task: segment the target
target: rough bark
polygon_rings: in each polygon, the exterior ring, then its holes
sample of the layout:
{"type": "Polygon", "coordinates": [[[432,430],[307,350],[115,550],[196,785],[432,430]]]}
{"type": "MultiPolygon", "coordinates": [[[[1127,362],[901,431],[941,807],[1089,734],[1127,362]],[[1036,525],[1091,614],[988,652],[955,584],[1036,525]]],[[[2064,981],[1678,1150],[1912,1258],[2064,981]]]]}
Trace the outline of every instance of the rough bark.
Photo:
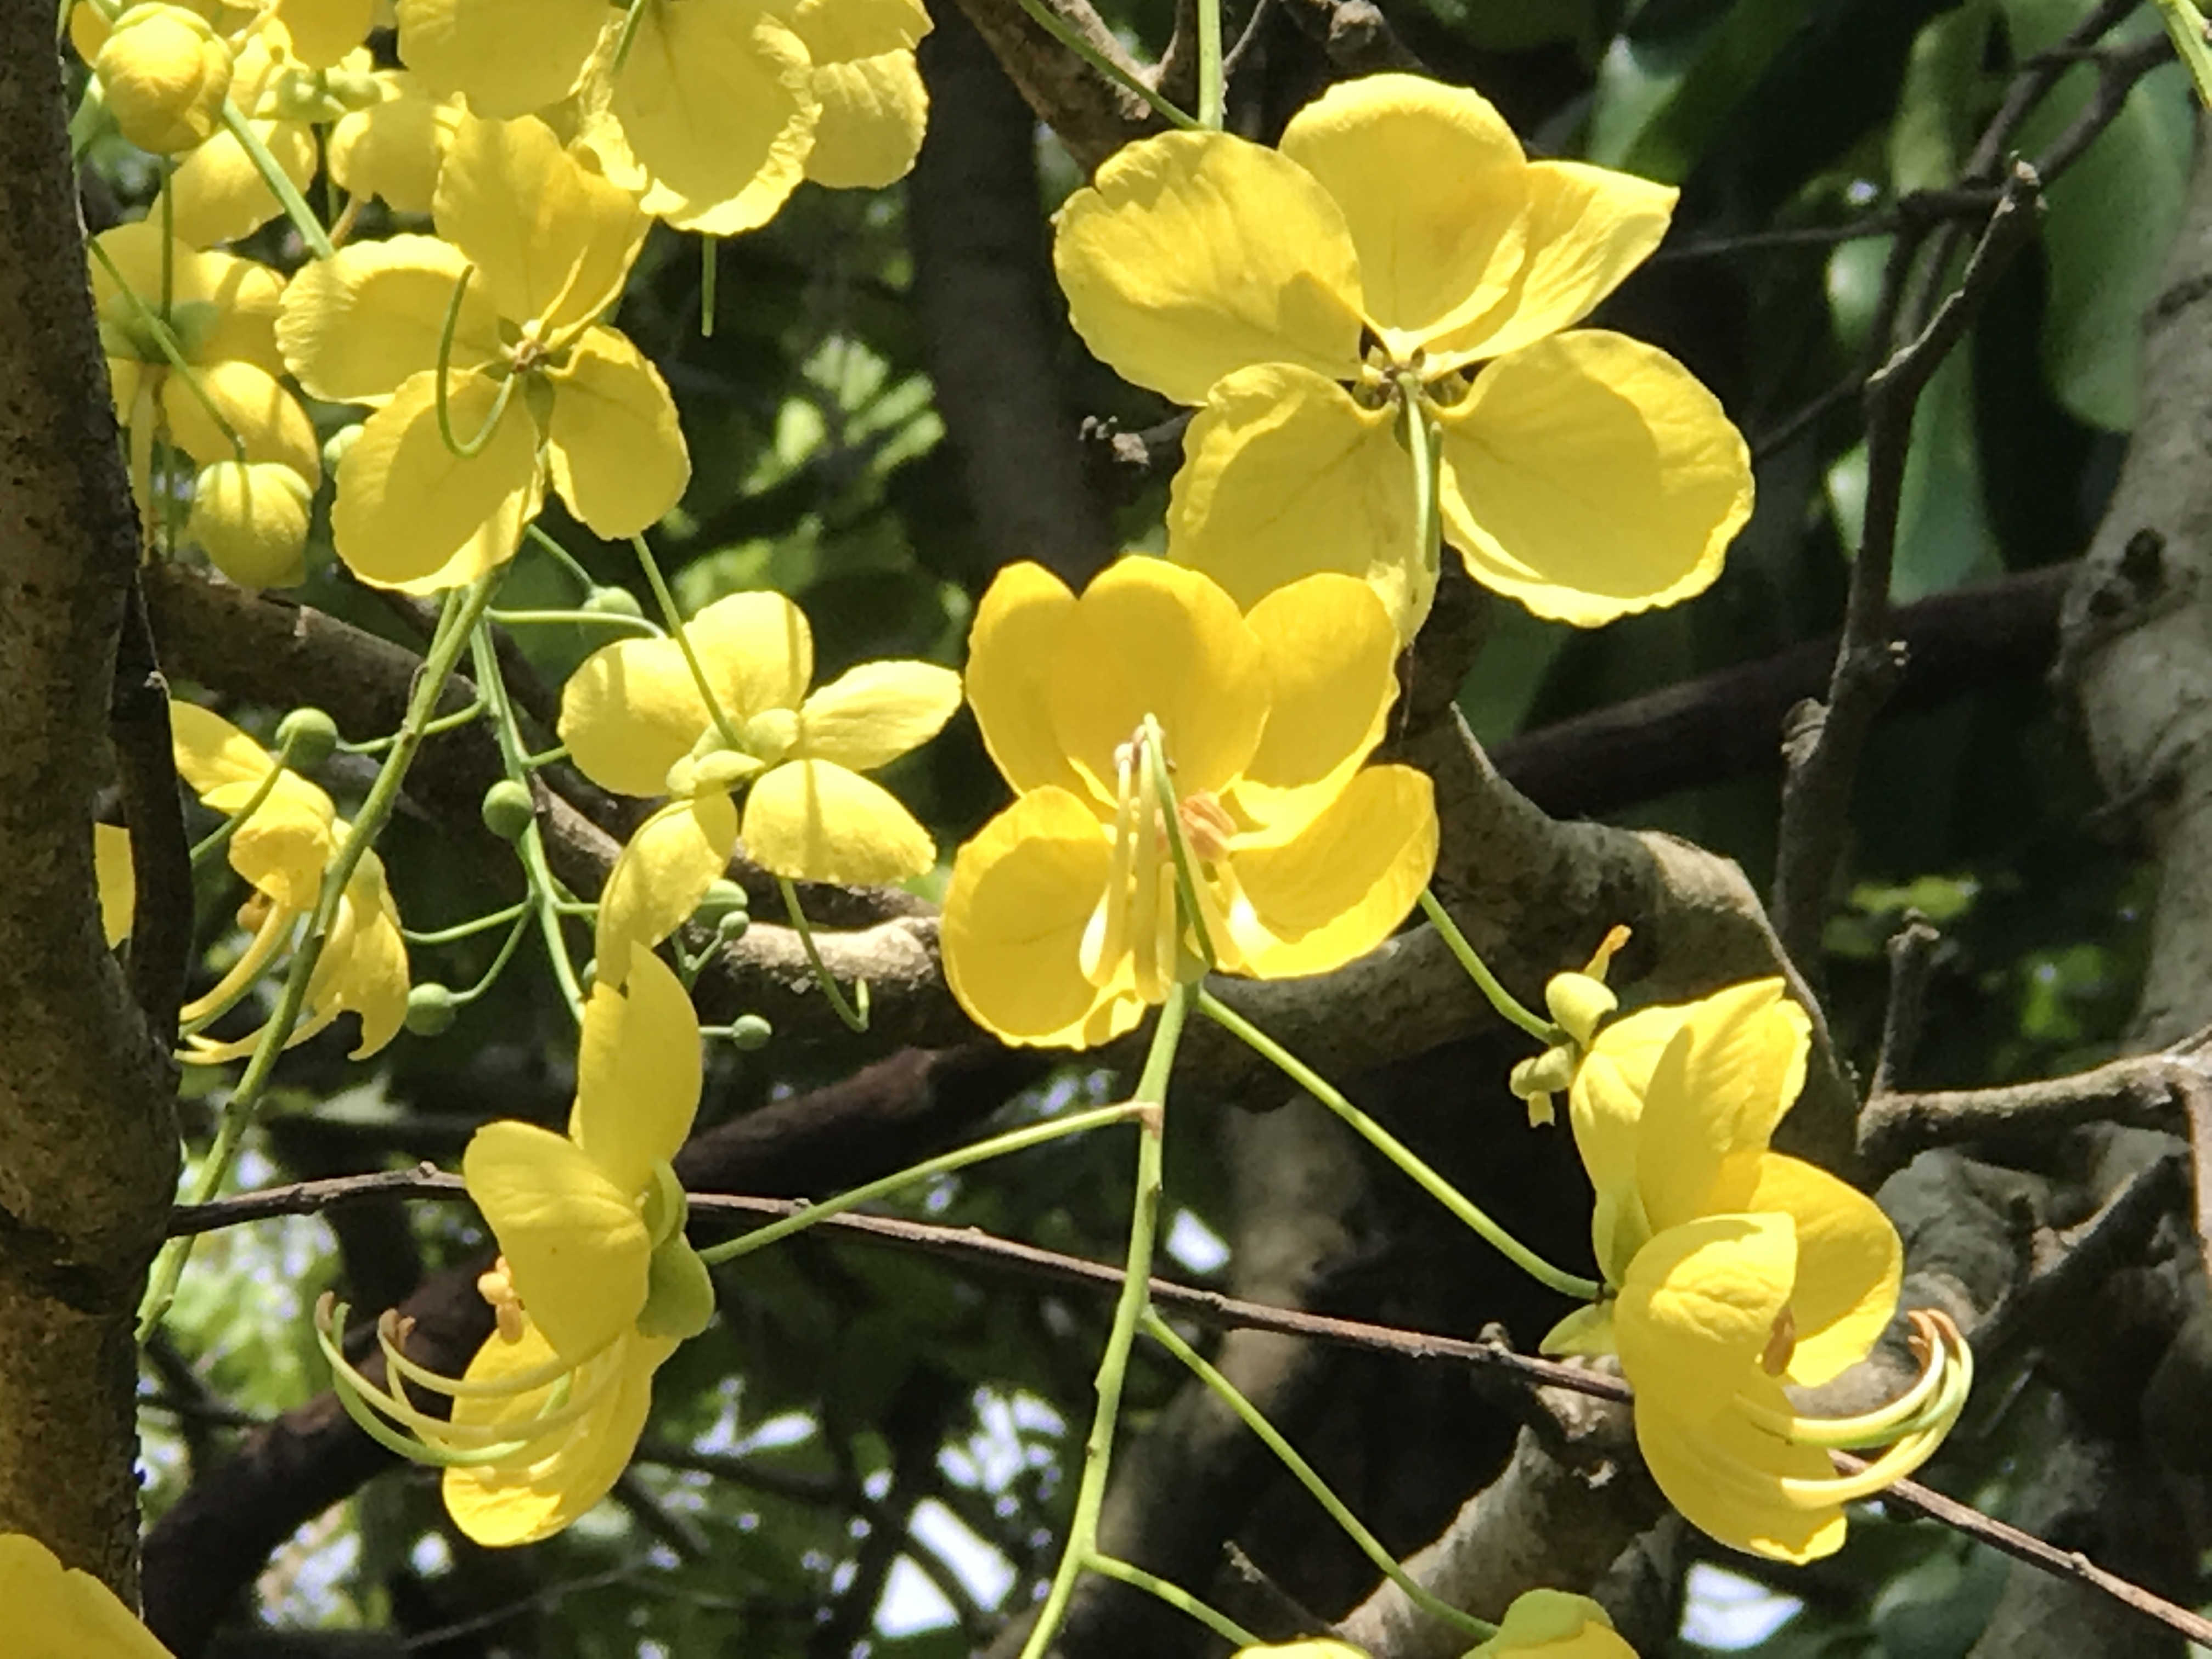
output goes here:
{"type": "Polygon", "coordinates": [[[132,1319],[145,1265],[161,1237],[177,1169],[167,1056],[102,939],[94,889],[91,821],[103,774],[117,641],[138,550],[88,292],[50,7],[0,7],[0,1530],[29,1531],[129,1597],[135,1595],[137,1522],[132,1319]]]}

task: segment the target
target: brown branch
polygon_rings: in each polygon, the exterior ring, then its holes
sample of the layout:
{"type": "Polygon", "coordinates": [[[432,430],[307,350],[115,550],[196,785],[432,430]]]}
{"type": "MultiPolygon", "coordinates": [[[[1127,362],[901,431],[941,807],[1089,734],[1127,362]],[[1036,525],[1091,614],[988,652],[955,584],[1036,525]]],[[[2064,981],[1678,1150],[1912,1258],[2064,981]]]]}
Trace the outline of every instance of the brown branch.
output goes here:
{"type": "Polygon", "coordinates": [[[1876,1094],[1869,1100],[1859,1121],[1860,1153],[1874,1169],[1895,1169],[1925,1148],[1971,1142],[1990,1157],[2017,1158],[2046,1148],[2068,1131],[2100,1121],[2177,1132],[2183,1127],[2183,1088],[2203,1085],[2208,1056],[2193,1045],[2124,1058],[2073,1076],[1980,1090],[1876,1094]]]}
{"type": "MultiPolygon", "coordinates": [[[[1137,94],[1111,82],[1057,40],[1027,13],[1018,0],[957,0],[960,9],[982,37],[1037,118],[1052,130],[1087,177],[1125,143],[1164,129],[1164,124],[1137,94]]],[[[1065,27],[1080,36],[1102,57],[1140,78],[1147,73],[1131,60],[1112,32],[1086,0],[1039,0],[1065,27]]]]}
{"type": "Polygon", "coordinates": [[[128,959],[131,986],[151,1032],[174,1032],[190,965],[194,919],[192,876],[173,750],[167,683],[161,672],[140,586],[134,580],[124,610],[109,714],[124,817],[129,830],[135,893],[128,959]]]}

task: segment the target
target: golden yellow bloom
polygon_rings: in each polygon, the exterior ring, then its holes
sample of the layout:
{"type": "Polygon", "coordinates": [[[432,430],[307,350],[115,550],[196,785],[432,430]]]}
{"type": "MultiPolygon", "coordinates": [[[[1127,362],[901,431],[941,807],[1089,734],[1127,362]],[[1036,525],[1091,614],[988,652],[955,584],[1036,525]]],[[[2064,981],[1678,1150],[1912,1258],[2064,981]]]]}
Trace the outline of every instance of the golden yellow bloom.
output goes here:
{"type": "Polygon", "coordinates": [[[1597,1194],[1592,1237],[1611,1298],[1569,1316],[1545,1340],[1547,1352],[1615,1353],[1635,1390],[1638,1438],[1656,1480],[1688,1520],[1723,1543],[1797,1562],[1832,1553],[1844,1537],[1844,1504],[1899,1478],[1931,1454],[1963,1402],[1969,1362],[1948,1327],[1922,1332],[1925,1376],[1908,1398],[1866,1419],[1837,1422],[1799,1416],[1783,1389],[1827,1383],[1867,1356],[1896,1311],[1903,1253],[1894,1228],[1870,1199],[1821,1170],[1768,1150],[1768,1139],[1804,1084],[1810,1022],[1775,978],[1728,988],[1695,1003],[1647,1009],[1596,1031],[1574,1078],[1568,1103],[1578,1147],[1597,1194]],[[1835,1477],[1826,1448],[1897,1443],[1865,1477],[1835,1477]]]}
{"type": "Polygon", "coordinates": [[[1440,504],[1445,534],[1476,580],[1545,616],[1585,626],[1691,596],[1711,582],[1752,502],[1747,449],[1709,392],[1667,354],[1609,331],[1573,328],[1663,236],[1675,192],[1615,172],[1571,162],[1529,162],[1496,110],[1477,94],[1392,73],[1340,84],[1292,119],[1277,151],[1218,132],[1172,132],[1127,146],[1061,210],[1054,259],[1076,327],[1095,353],[1129,380],[1198,408],[1170,504],[1170,556],[1207,572],[1243,605],[1304,573],[1339,570],[1373,582],[1408,638],[1432,599],[1434,572],[1422,568],[1409,459],[1397,435],[1407,398],[1443,434],[1440,504]]]}
{"type": "Polygon", "coordinates": [[[435,186],[446,143],[462,113],[459,100],[436,99],[417,77],[405,71],[377,71],[372,78],[376,100],[346,113],[331,127],[326,141],[326,155],[332,177],[351,195],[380,197],[395,212],[426,216],[432,212],[435,186]]]}
{"type": "Polygon", "coordinates": [[[668,1164],[689,1132],[701,1093],[699,1028],[685,991],[666,965],[642,949],[629,957],[627,988],[603,972],[586,1008],[568,1133],[503,1120],[479,1128],[463,1157],[465,1182],[500,1244],[500,1261],[479,1283],[498,1324],[459,1381],[435,1374],[404,1358],[405,1329],[387,1313],[379,1332],[393,1386],[380,1390],[343,1359],[327,1311],[318,1320],[342,1400],[370,1434],[406,1455],[445,1465],[442,1495],[458,1526],[476,1542],[501,1547],[542,1539],[569,1524],[603,1498],[626,1464],[645,1422],[653,1371],[711,1317],[714,1291],[705,1267],[684,1238],[685,1198],[668,1164]],[[424,1414],[406,1398],[405,1382],[452,1396],[450,1421],[424,1414]]]}
{"type": "Polygon", "coordinates": [[[1429,780],[1407,766],[1364,766],[1395,696],[1396,637],[1382,605],[1361,582],[1338,575],[1312,577],[1271,594],[1246,616],[1207,578],[1162,561],[1131,557],[1109,568],[1079,599],[1040,566],[1003,570],[983,598],[970,636],[967,689],[988,749],[1018,798],[959,851],[945,904],[941,938],[948,982],[972,1018],[1010,1042],[1084,1048],[1129,1030],[1173,983],[1201,973],[1206,948],[1223,970],[1266,978],[1323,973],[1374,948],[1401,923],[1429,877],[1437,836],[1429,780]],[[1187,848],[1202,942],[1179,911],[1172,840],[1187,848]]]}
{"type": "Polygon", "coordinates": [[[134,5],[118,18],[93,64],[108,109],[125,137],[140,148],[162,155],[191,150],[217,130],[234,71],[230,49],[204,16],[182,6],[163,3],[134,5]]]}
{"type": "MultiPolygon", "coordinates": [[[[260,22],[237,46],[230,95],[253,132],[295,187],[304,190],[317,171],[318,149],[313,122],[335,113],[313,89],[310,72],[292,52],[290,36],[282,21],[272,16],[260,22]]],[[[169,182],[175,235],[187,246],[202,248],[246,236],[283,212],[282,204],[237,136],[227,130],[216,133],[179,163],[169,182]]],[[[365,76],[371,59],[362,52],[349,55],[343,67],[365,76]]],[[[158,202],[151,216],[161,216],[158,202]]]]}
{"type": "Polygon", "coordinates": [[[936,854],[930,836],[888,791],[865,776],[934,736],[960,704],[960,677],[938,665],[903,659],[864,663],[815,691],[811,630],[798,606],[777,592],[746,592],[717,600],[689,623],[685,633],[729,729],[716,720],[674,640],[626,640],[594,652],[565,685],[558,732],[577,767],[600,786],[626,795],[675,797],[634,833],[601,895],[598,939],[602,959],[622,960],[633,939],[654,944],[679,927],[726,867],[741,836],[748,856],[772,874],[854,885],[893,881],[928,870],[936,854]],[[730,793],[746,790],[742,824],[730,793]]]}
{"type": "Polygon", "coordinates": [[[308,529],[312,488],[290,466],[220,460],[202,470],[196,482],[185,533],[230,580],[249,588],[294,586],[306,578],[304,551],[308,529]]]}
{"type": "Polygon", "coordinates": [[[65,1569],[47,1546],[23,1533],[0,1533],[0,1604],[7,1607],[10,1627],[9,1650],[18,1659],[171,1659],[168,1651],[102,1582],[80,1569],[65,1569]]]}
{"type": "Polygon", "coordinates": [[[617,539],[643,532],[675,505],[690,478],[690,463],[673,403],[657,372],[625,336],[596,320],[617,301],[649,222],[631,194],[599,175],[535,118],[495,123],[463,116],[452,134],[434,197],[438,237],[407,235],[351,246],[301,271],[287,291],[276,334],[289,365],[313,396],[374,407],[339,467],[331,531],[337,552],[364,581],[415,593],[471,581],[509,559],[550,483],[594,533],[617,539]],[[439,344],[458,291],[441,416],[439,344]]]}

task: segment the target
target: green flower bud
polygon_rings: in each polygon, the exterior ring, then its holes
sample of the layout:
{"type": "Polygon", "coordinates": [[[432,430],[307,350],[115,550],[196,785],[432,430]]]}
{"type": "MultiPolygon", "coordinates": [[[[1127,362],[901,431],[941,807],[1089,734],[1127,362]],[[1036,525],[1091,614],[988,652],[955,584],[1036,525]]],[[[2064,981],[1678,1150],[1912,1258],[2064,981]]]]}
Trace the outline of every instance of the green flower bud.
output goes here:
{"type": "Polygon", "coordinates": [[[511,842],[519,840],[535,819],[534,799],[528,786],[515,779],[503,777],[488,787],[481,802],[480,813],[486,828],[500,838],[511,842]]]}
{"type": "Polygon", "coordinates": [[[356,422],[338,428],[325,442],[322,448],[322,459],[325,471],[334,477],[348,453],[358,439],[362,428],[362,422],[356,422]]]}
{"type": "Polygon", "coordinates": [[[455,993],[447,986],[432,981],[416,984],[410,988],[404,1025],[409,1033],[422,1037],[441,1035],[453,1025],[460,1006],[455,993]]]}
{"type": "Polygon", "coordinates": [[[717,945],[734,945],[742,939],[749,930],[750,921],[749,913],[742,910],[732,910],[720,917],[714,927],[717,945]]]}
{"type": "Polygon", "coordinates": [[[133,6],[118,19],[93,64],[103,88],[106,106],[125,137],[140,148],[161,155],[193,150],[217,130],[233,77],[231,50],[205,18],[178,4],[150,3],[133,6]]]}
{"type": "MultiPolygon", "coordinates": [[[[186,361],[196,361],[204,348],[211,341],[225,319],[222,307],[213,301],[194,300],[178,302],[171,307],[167,319],[169,328],[186,361]]],[[[149,343],[150,361],[162,360],[158,346],[149,343]]]]}
{"type": "Polygon", "coordinates": [[[319,72],[293,66],[280,74],[273,88],[264,96],[258,112],[278,119],[318,123],[333,122],[347,112],[347,106],[330,92],[319,72]]]}
{"type": "Polygon", "coordinates": [[[368,108],[382,101],[384,90],[371,73],[333,68],[323,71],[324,91],[345,111],[353,112],[368,108]]]}
{"type": "Polygon", "coordinates": [[[340,736],[333,719],[326,712],[314,707],[302,707],[291,711],[279,723],[275,732],[280,748],[289,748],[289,765],[295,771],[310,771],[324,763],[336,750],[340,736]]]}
{"type": "Polygon", "coordinates": [[[287,465],[226,460],[205,467],[198,473],[185,529],[188,537],[202,547],[216,567],[240,586],[254,588],[295,586],[306,577],[304,551],[308,532],[312,487],[287,465]]]}
{"type": "Polygon", "coordinates": [[[756,1013],[746,1013],[737,1018],[729,1027],[729,1042],[741,1052],[757,1052],[766,1046],[773,1034],[772,1025],[765,1018],[756,1013]]]}
{"type": "Polygon", "coordinates": [[[741,885],[727,878],[720,878],[711,884],[695,912],[696,918],[704,925],[714,927],[732,914],[749,912],[749,896],[741,885]]]}
{"type": "Polygon", "coordinates": [[[625,587],[595,587],[582,601],[580,610],[594,614],[642,618],[644,613],[640,601],[625,587]]]}
{"type": "Polygon", "coordinates": [[[710,1321],[714,1308],[714,1291],[708,1268],[681,1233],[672,1236],[654,1250],[649,1261],[647,1299],[635,1323],[641,1334],[684,1340],[699,1334],[710,1321]]]}

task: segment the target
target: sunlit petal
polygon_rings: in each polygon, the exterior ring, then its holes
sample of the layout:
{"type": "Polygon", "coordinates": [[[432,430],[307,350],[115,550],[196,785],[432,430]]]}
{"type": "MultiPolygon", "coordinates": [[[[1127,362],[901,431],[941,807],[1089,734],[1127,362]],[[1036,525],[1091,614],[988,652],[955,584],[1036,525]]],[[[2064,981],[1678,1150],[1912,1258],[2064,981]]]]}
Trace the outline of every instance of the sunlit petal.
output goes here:
{"type": "Polygon", "coordinates": [[[40,1541],[20,1532],[0,1532],[0,1602],[7,1606],[11,1626],[30,1647],[29,1659],[170,1659],[167,1650],[102,1582],[79,1568],[64,1569],[57,1556],[40,1541]]]}
{"type": "Polygon", "coordinates": [[[619,1191],[634,1195],[645,1191],[656,1164],[672,1158],[690,1132],[700,1097],[702,1071],[698,1023],[689,995],[672,969],[649,950],[632,947],[624,987],[618,982],[618,964],[603,960],[585,1012],[578,1055],[576,1091],[568,1133],[619,1191]]]}
{"type": "Polygon", "coordinates": [[[740,726],[768,709],[799,709],[813,676],[813,649],[811,629],[802,611],[780,592],[754,592],[730,595],[708,605],[689,622],[688,632],[725,713],[740,726]]]}
{"type": "MultiPolygon", "coordinates": [[[[1691,1523],[1723,1543],[1765,1557],[1801,1564],[1834,1553],[1844,1543],[1847,1524],[1840,1504],[1807,1504],[1785,1494],[1784,1480],[1817,1481],[1833,1477],[1833,1468],[1826,1451],[1787,1442],[1761,1428],[1739,1410],[1692,1421],[1639,1397],[1634,1417],[1638,1437],[1647,1466],[1662,1491],[1691,1523]]],[[[1746,1393],[1786,1413],[1790,1407],[1779,1385],[1762,1380],[1746,1393]]]]}
{"type": "Polygon", "coordinates": [[[1290,817],[1309,817],[1335,795],[1381,738],[1397,690],[1395,667],[1400,642],[1389,612],[1368,585],[1350,576],[1323,573],[1279,588],[1250,610],[1245,618],[1264,652],[1271,687],[1270,706],[1261,745],[1233,789],[1235,805],[1261,825],[1290,817]]]}
{"type": "Polygon", "coordinates": [[[724,874],[738,840],[738,812],[727,796],[717,793],[671,803],[641,823],[621,853],[600,896],[596,933],[598,955],[602,961],[624,963],[635,945],[653,946],[679,927],[697,908],[711,884],[724,874]]]}
{"type": "Polygon", "coordinates": [[[1710,1212],[1745,1208],[1757,1158],[1803,1086],[1809,1045],[1809,1020],[1802,1008],[1786,997],[1782,981],[1771,977],[1729,987],[1689,1006],[1687,1018],[1651,1073],[1638,1139],[1638,1177],[1651,1224],[1658,1230],[1710,1212]]]}
{"type": "Polygon", "coordinates": [[[605,646],[587,657],[564,685],[557,732],[580,770],[600,787],[627,795],[647,797],[662,794],[669,768],[686,755],[712,721],[680,647],[673,640],[632,638],[605,646]]]}
{"type": "Polygon", "coordinates": [[[897,799],[881,786],[830,761],[793,760],[770,768],[752,784],[744,805],[742,838],[748,855],[765,870],[793,878],[848,884],[881,884],[924,872],[935,862],[935,846],[928,833],[897,799]]]}
{"type": "Polygon", "coordinates": [[[1233,868],[1246,909],[1231,917],[1248,971],[1263,978],[1326,973],[1364,954],[1393,933],[1414,906],[1433,869],[1438,834],[1430,779],[1410,767],[1372,767],[1352,776],[1336,799],[1294,834],[1269,844],[1234,846],[1233,868]]]}
{"type": "Polygon", "coordinates": [[[962,696],[960,677],[951,670],[918,661],[884,660],[862,663],[808,696],[801,706],[796,755],[832,762],[855,771],[871,771],[913,750],[935,735],[959,707],[962,696]]]}
{"type": "MultiPolygon", "coordinates": [[[[965,687],[987,749],[1003,775],[1018,793],[1052,784],[1083,794],[1092,786],[1071,766],[1053,725],[1046,692],[1056,669],[1065,659],[1063,638],[1076,611],[1076,598],[1058,578],[1038,564],[1021,562],[1001,568],[981,598],[969,633],[965,687]]],[[[1100,797],[1101,806],[1110,812],[1111,791],[1100,797]]]]}
{"type": "Polygon", "coordinates": [[[632,1325],[646,1301],[651,1242],[635,1194],[620,1189],[584,1150],[568,1139],[532,1124],[498,1119],[478,1128],[464,1152],[463,1170],[468,1190],[492,1229],[521,1304],[556,1351],[574,1364],[596,1352],[632,1325]]]}
{"type": "Polygon", "coordinates": [[[1613,1322],[1622,1369],[1638,1395],[1694,1425],[1723,1412],[1741,1384],[1758,1375],[1790,1294],[1798,1262],[1794,1228],[1787,1215],[1747,1213],[1704,1217],[1656,1233],[1632,1261],[1618,1297],[1613,1322]]]}
{"type": "Polygon", "coordinates": [[[398,0],[400,53],[409,67],[441,94],[465,93],[477,114],[495,118],[523,116],[562,99],[576,86],[605,26],[620,14],[604,0],[398,0]]]}
{"type": "MultiPolygon", "coordinates": [[[[305,265],[287,287],[276,335],[286,364],[310,395],[335,402],[371,403],[386,399],[409,377],[436,368],[445,317],[469,264],[465,255],[444,239],[405,234],[347,246],[333,258],[305,265]]],[[[497,316],[488,286],[472,280],[463,295],[449,357],[454,374],[498,359],[497,316]]]]}
{"type": "Polygon", "coordinates": [[[548,376],[556,389],[546,446],[554,485],[580,520],[603,539],[619,540],[643,532],[674,508],[690,477],[690,464],[674,404],[658,372],[624,336],[609,328],[589,328],[571,349],[565,364],[548,376]]]}
{"type": "Polygon", "coordinates": [[[1814,1387],[1830,1381],[1866,1357],[1891,1321],[1896,1310],[1902,1273],[1902,1247],[1896,1228],[1871,1198],[1825,1171],[1796,1158],[1769,1153],[1758,1162],[1756,1183],[1745,1200],[1746,1209],[1785,1212],[1794,1220],[1799,1263],[1790,1304],[1795,1345],[1782,1380],[1793,1384],[1814,1387]]]}

